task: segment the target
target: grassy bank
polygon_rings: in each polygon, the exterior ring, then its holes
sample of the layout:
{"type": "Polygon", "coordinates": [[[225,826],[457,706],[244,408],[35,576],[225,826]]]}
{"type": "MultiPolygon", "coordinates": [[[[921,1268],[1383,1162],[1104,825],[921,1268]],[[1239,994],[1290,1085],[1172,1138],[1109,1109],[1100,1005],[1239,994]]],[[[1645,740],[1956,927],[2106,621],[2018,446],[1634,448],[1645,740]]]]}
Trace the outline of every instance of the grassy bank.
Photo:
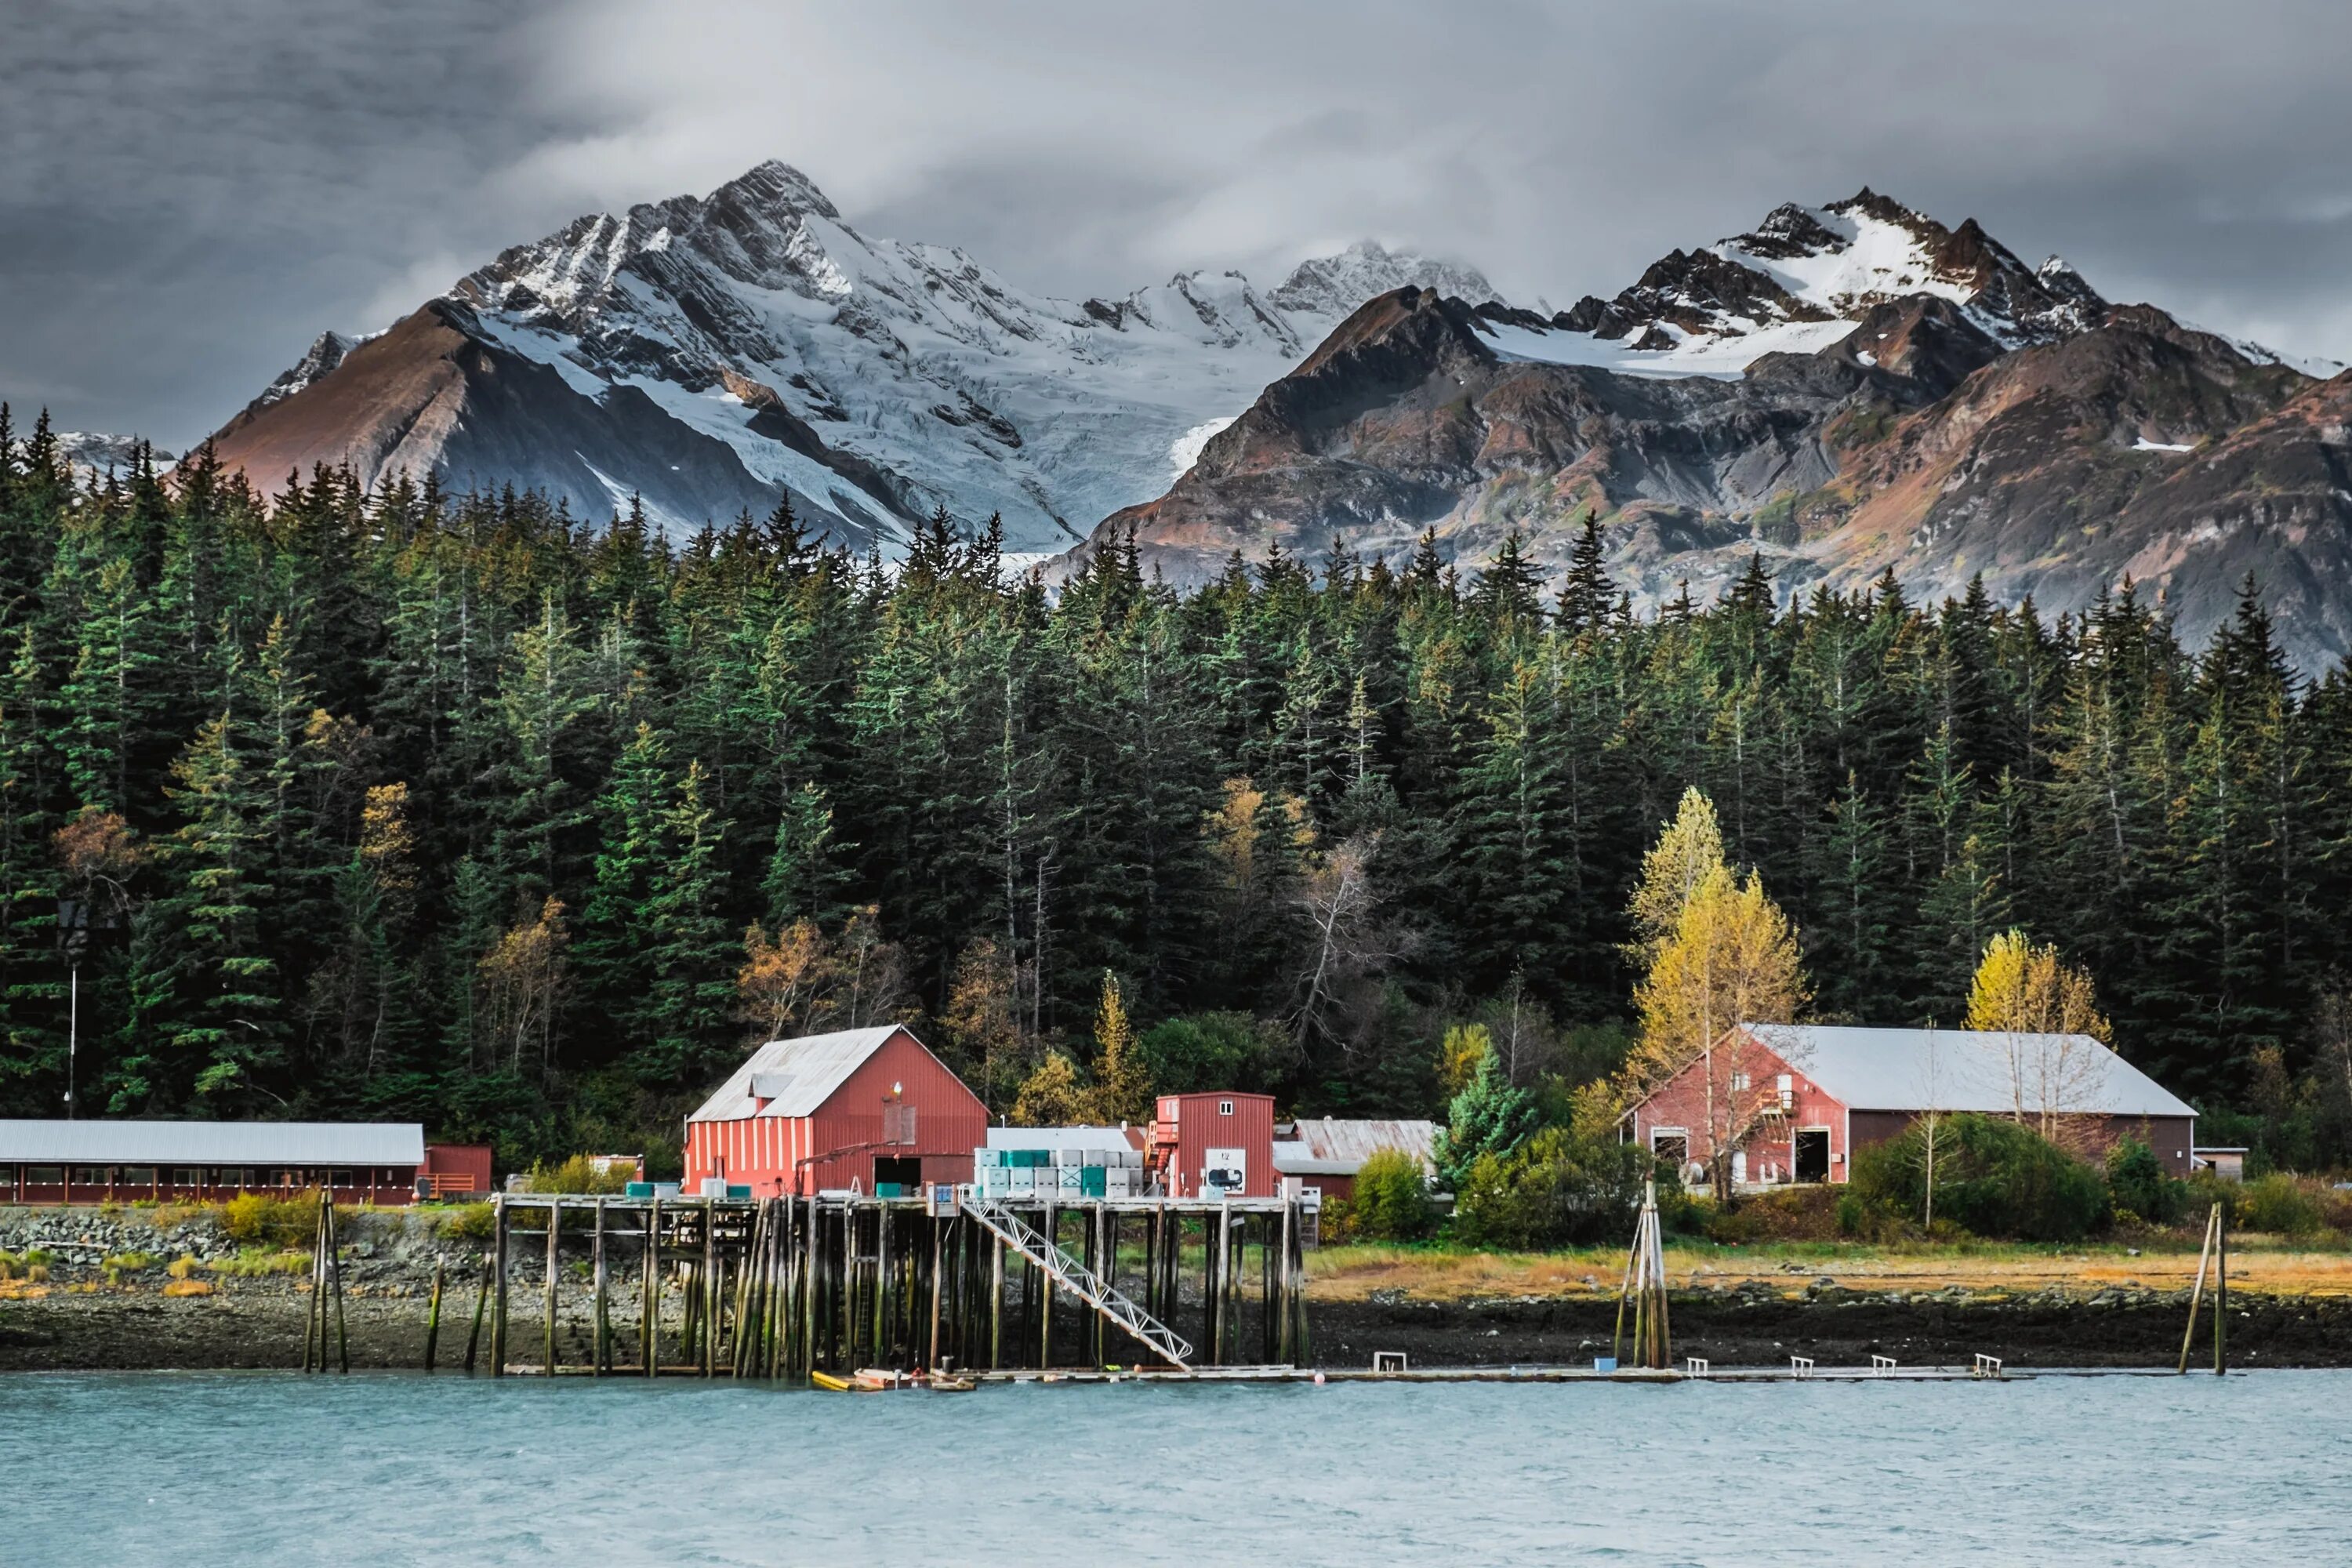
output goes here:
{"type": "MultiPolygon", "coordinates": [[[[1665,1248],[1670,1284],[1678,1290],[1766,1285],[1795,1298],[1824,1275],[1853,1290],[1909,1293],[1950,1289],[1998,1294],[2062,1290],[2088,1297],[2111,1289],[2186,1289],[2197,1268],[2197,1239],[2171,1232],[2139,1238],[2058,1247],[1988,1241],[1911,1245],[1832,1241],[1779,1241],[1738,1246],[1681,1240],[1665,1248]]],[[[1431,1244],[1423,1246],[1350,1245],[1328,1247],[1308,1256],[1310,1293],[1317,1300],[1350,1301],[1400,1290],[1417,1300],[1456,1300],[1507,1297],[1614,1294],[1626,1263],[1622,1247],[1538,1253],[1494,1252],[1431,1244]]],[[[2352,1297],[2352,1251],[2276,1236],[2247,1235],[2231,1238],[2231,1288],[2277,1295],[2352,1297]]]]}

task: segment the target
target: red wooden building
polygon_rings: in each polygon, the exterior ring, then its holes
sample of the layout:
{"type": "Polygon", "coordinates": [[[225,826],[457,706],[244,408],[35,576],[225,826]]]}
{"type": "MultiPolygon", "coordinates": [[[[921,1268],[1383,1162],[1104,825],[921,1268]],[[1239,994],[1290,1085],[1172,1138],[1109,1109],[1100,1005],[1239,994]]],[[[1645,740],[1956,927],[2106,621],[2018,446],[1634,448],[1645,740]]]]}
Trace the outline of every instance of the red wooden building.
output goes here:
{"type": "Polygon", "coordinates": [[[1147,1158],[1165,1194],[1180,1198],[1274,1197],[1280,1189],[1273,1154],[1274,1110],[1271,1096],[1224,1091],[1161,1096],[1158,1100],[1147,1158]]]}
{"type": "Polygon", "coordinates": [[[425,1143],[422,1126],[414,1124],[101,1120],[0,1121],[0,1202],[28,1205],[97,1203],[220,1201],[247,1192],[283,1194],[315,1189],[331,1191],[338,1202],[404,1205],[420,1196],[489,1190],[491,1152],[485,1146],[425,1143]]]}
{"type": "Polygon", "coordinates": [[[989,1119],[985,1105],[904,1026],[886,1026],[769,1042],[761,1046],[687,1122],[683,1191],[692,1196],[714,1180],[750,1189],[752,1196],[798,1195],[852,1187],[871,1194],[879,1184],[966,1183],[971,1179],[972,1151],[986,1141],[989,1119]]]}
{"type": "Polygon", "coordinates": [[[1927,1113],[1976,1112],[2040,1120],[2045,1109],[2077,1130],[2085,1147],[2103,1150],[2127,1137],[2144,1140],[2173,1175],[2190,1170],[2195,1110],[2088,1036],[1787,1025],[1744,1025],[1725,1032],[1709,1059],[1696,1060],[1625,1114],[1628,1135],[1688,1173],[1711,1163],[1714,1126],[1745,1130],[1731,1152],[1734,1184],[1844,1183],[1854,1150],[1895,1135],[1927,1113]]]}

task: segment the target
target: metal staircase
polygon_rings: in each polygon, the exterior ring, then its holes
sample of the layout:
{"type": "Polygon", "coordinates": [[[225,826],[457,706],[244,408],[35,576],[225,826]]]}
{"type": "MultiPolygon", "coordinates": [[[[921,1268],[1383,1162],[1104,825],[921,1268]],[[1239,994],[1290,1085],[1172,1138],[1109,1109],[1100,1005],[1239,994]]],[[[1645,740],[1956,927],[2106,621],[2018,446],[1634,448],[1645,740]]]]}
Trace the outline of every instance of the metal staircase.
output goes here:
{"type": "Polygon", "coordinates": [[[1190,1373],[1192,1350],[1189,1342],[1146,1312],[1109,1283],[1102,1279],[1012,1211],[988,1200],[959,1193],[958,1208],[1021,1255],[1038,1266],[1056,1285],[1070,1291],[1108,1320],[1157,1353],[1179,1371],[1190,1373]]]}

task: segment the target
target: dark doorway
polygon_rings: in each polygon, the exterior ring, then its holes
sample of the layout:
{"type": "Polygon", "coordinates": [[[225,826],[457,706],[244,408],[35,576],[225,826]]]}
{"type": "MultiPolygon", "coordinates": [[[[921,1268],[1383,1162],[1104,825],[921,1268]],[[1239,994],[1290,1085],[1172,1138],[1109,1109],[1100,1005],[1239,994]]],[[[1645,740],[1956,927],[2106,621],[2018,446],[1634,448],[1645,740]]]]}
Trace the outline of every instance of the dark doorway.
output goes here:
{"type": "Polygon", "coordinates": [[[911,1190],[919,1187],[921,1181],[921,1160],[915,1156],[877,1156],[875,1161],[875,1181],[877,1192],[885,1184],[898,1184],[903,1189],[911,1190]]]}
{"type": "Polygon", "coordinates": [[[1823,1183],[1829,1179],[1830,1131],[1826,1129],[1798,1130],[1795,1141],[1795,1180],[1800,1183],[1823,1183]]]}

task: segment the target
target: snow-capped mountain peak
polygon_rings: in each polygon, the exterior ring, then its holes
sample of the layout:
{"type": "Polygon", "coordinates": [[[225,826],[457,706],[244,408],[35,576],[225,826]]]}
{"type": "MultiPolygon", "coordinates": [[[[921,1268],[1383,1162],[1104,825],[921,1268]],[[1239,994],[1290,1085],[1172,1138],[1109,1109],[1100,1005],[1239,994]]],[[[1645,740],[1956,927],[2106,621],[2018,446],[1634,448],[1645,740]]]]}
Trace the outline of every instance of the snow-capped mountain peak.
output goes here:
{"type": "Polygon", "coordinates": [[[889,544],[909,521],[940,504],[968,520],[1001,514],[1011,550],[1059,549],[1111,511],[1159,493],[1173,453],[1238,413],[1368,298],[1410,282],[1483,300],[1492,292],[1478,273],[1366,243],[1302,265],[1271,295],[1237,272],[1188,271],[1120,297],[1073,300],[1021,289],[958,247],[867,237],[799,169],[771,160],[709,192],[581,216],[547,237],[507,250],[410,319],[399,342],[350,357],[352,341],[330,337],[222,436],[224,451],[272,479],[315,459],[354,463],[367,474],[432,468],[445,481],[535,484],[592,516],[633,502],[677,530],[790,494],[811,522],[851,542],[889,544]],[[374,377],[363,396],[301,395],[334,378],[374,377]],[[480,355],[537,368],[497,380],[480,355]],[[377,406],[430,392],[440,401],[403,413],[377,406]],[[442,386],[452,374],[467,383],[462,398],[442,386]]]}
{"type": "Polygon", "coordinates": [[[1502,351],[1526,358],[1587,363],[1658,374],[1737,374],[1767,352],[1814,353],[1842,340],[1869,312],[1898,300],[1924,296],[1951,302],[1969,324],[2004,349],[2066,338],[2098,323],[2109,306],[2070,264],[2056,257],[2032,269],[1970,218],[1954,229],[1866,187],[1850,198],[1816,207],[1787,204],[1773,209],[1755,229],[1693,251],[1672,251],[1612,300],[1588,296],[1549,321],[1499,327],[1502,351]]]}

